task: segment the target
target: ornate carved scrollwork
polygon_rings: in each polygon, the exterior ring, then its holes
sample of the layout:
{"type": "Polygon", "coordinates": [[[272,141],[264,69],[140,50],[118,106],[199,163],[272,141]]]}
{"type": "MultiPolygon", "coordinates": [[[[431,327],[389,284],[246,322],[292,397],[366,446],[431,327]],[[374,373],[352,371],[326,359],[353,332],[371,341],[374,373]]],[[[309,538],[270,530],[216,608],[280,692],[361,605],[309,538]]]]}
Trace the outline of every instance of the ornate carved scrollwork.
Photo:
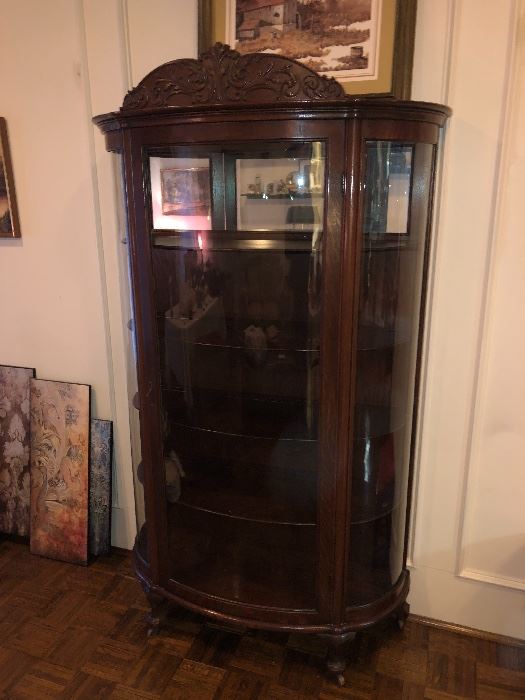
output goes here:
{"type": "Polygon", "coordinates": [[[218,43],[197,60],[191,59],[180,59],[165,64],[155,69],[142,80],[137,87],[127,93],[123,104],[122,111],[136,111],[188,106],[240,104],[245,102],[264,103],[317,101],[342,99],[345,95],[342,86],[334,79],[321,76],[296,61],[274,54],[257,53],[242,55],[228,46],[218,43]]]}

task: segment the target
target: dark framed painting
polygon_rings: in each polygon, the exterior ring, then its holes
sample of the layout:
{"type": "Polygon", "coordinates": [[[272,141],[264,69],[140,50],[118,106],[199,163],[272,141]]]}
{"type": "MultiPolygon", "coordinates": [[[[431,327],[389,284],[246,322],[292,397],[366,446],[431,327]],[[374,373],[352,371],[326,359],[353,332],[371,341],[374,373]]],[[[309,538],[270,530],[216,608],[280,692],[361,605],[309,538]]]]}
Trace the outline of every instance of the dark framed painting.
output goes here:
{"type": "Polygon", "coordinates": [[[218,41],[229,45],[240,53],[263,52],[281,54],[299,61],[323,75],[336,78],[348,94],[373,94],[392,95],[405,99],[410,98],[417,0],[199,0],[199,51],[202,52],[218,41]]]}
{"type": "Polygon", "coordinates": [[[13,173],[8,138],[6,120],[0,116],[0,238],[18,238],[21,236],[17,204],[15,190],[13,173]]]}
{"type": "Polygon", "coordinates": [[[38,379],[32,379],[30,398],[31,428],[31,510],[30,545],[31,553],[72,563],[86,564],[88,560],[89,466],[90,420],[90,387],[86,385],[38,379]]]}

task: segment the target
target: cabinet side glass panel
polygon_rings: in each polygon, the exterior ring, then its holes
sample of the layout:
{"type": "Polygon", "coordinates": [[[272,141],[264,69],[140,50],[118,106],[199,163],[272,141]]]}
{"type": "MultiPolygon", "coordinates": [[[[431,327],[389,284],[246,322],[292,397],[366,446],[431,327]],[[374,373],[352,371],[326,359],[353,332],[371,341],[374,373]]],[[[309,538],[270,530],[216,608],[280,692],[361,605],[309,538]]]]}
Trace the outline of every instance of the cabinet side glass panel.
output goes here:
{"type": "MultiPolygon", "coordinates": [[[[310,221],[307,229],[270,228],[264,212],[250,215],[250,227],[239,219],[238,180],[252,154],[271,153],[272,168],[282,155],[279,172],[290,172],[290,144],[210,146],[213,171],[211,219],[226,222],[222,228],[188,230],[152,236],[152,259],[156,290],[156,308],[162,394],[162,418],[168,522],[169,577],[174,581],[229,600],[281,608],[316,609],[318,556],[317,480],[322,252],[322,216],[310,221]]],[[[324,193],[324,143],[300,144],[302,160],[323,158],[319,196],[322,213],[324,193]]],[[[286,208],[294,205],[289,198],[283,201],[286,208]]]]}
{"type": "Polygon", "coordinates": [[[117,183],[117,213],[119,229],[121,253],[119,257],[119,275],[124,293],[122,294],[123,320],[126,326],[125,334],[126,344],[126,367],[130,428],[131,449],[137,533],[137,548],[144,561],[149,562],[145,512],[144,477],[141,450],[139,412],[133,403],[138,391],[137,372],[137,358],[133,300],[131,292],[131,277],[127,217],[125,207],[123,161],[120,155],[114,154],[115,179],[117,183]]]}
{"type": "Polygon", "coordinates": [[[400,576],[403,567],[404,539],[417,355],[419,339],[421,302],[433,153],[433,147],[428,144],[411,144],[369,140],[366,144],[366,171],[364,195],[357,347],[355,426],[354,430],[347,595],[347,606],[366,604],[387,593],[400,576]]]}

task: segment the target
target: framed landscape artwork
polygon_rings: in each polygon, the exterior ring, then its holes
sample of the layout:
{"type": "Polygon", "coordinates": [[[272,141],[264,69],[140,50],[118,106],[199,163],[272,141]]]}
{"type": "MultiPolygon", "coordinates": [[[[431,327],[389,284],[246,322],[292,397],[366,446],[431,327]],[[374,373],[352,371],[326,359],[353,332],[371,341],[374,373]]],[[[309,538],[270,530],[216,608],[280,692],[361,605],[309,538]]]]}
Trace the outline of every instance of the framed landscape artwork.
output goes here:
{"type": "Polygon", "coordinates": [[[4,118],[0,117],[0,238],[17,238],[21,236],[12,167],[8,139],[6,122],[4,118]]]}
{"type": "Polygon", "coordinates": [[[406,99],[410,96],[416,10],[416,0],[199,0],[199,48],[201,52],[218,41],[229,45],[241,53],[261,52],[281,54],[303,63],[320,74],[336,78],[348,94],[384,94],[406,99]]]}
{"type": "Polygon", "coordinates": [[[90,387],[85,385],[36,379],[31,379],[31,516],[30,547],[31,553],[73,563],[86,564],[88,559],[88,515],[89,495],[88,491],[90,420],[90,387]]]}

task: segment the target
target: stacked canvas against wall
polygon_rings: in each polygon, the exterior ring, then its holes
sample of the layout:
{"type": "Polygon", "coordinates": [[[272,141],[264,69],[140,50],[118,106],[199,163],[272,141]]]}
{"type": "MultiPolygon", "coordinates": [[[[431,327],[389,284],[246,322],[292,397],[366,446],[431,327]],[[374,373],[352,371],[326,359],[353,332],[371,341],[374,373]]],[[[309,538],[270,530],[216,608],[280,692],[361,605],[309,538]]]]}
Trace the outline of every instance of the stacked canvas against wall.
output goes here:
{"type": "Polygon", "coordinates": [[[0,532],[26,537],[30,535],[31,552],[69,562],[87,563],[89,556],[108,553],[110,545],[112,426],[110,421],[90,420],[90,386],[36,379],[34,369],[0,366],[0,532]]]}

